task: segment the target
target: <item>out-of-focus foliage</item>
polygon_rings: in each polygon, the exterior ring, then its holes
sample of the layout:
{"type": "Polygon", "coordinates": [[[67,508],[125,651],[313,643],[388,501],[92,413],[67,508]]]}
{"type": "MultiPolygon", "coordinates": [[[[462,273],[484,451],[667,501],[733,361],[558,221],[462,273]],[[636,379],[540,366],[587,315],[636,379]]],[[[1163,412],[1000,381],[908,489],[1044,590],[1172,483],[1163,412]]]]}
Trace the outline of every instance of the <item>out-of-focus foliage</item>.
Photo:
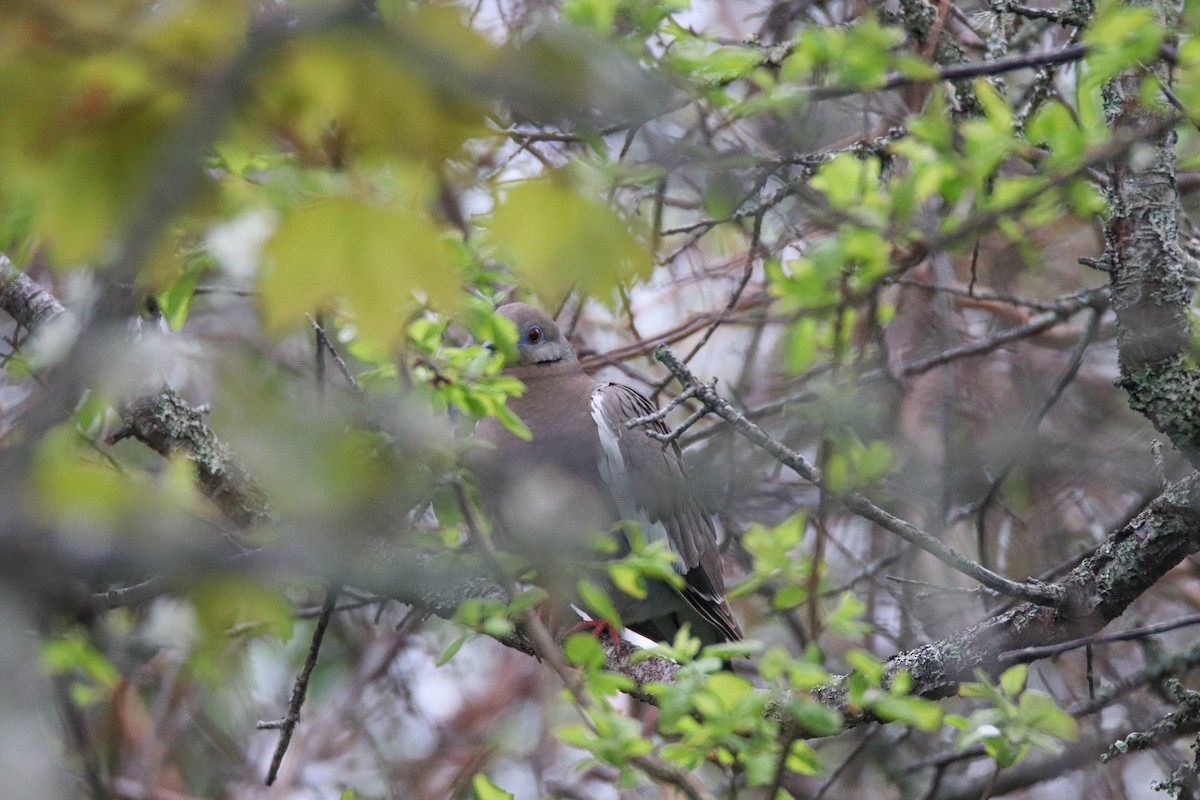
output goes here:
{"type": "MultiPolygon", "coordinates": [[[[4,329],[0,390],[0,543],[15,565],[0,574],[0,617],[23,620],[0,641],[0,665],[40,663],[36,692],[0,688],[0,739],[20,734],[64,765],[1,763],[14,796],[51,797],[64,785],[102,797],[655,797],[691,780],[712,796],[986,796],[1007,775],[1030,786],[1081,768],[1087,796],[1117,797],[1192,758],[1170,735],[1125,774],[1098,761],[1107,744],[1174,711],[1166,691],[1084,708],[1087,689],[1165,662],[1160,644],[1124,645],[1003,671],[991,663],[953,699],[913,696],[917,677],[887,659],[981,622],[1002,602],[839,506],[836,493],[860,492],[1002,574],[1055,577],[1153,496],[1177,462],[1153,463],[1148,425],[1126,413],[1114,379],[1113,317],[1082,293],[1106,280],[1077,262],[1101,256],[1113,164],[1143,164],[1148,145],[1109,126],[1123,102],[1178,114],[1180,216],[1196,210],[1200,65],[1197,4],[967,2],[875,4],[646,0],[487,1],[19,0],[0,10],[0,248],[68,301],[87,333],[72,359],[62,331],[4,329]],[[531,612],[560,628],[541,588],[523,586],[511,601],[465,593],[448,621],[389,603],[450,564],[495,569],[474,541],[488,527],[469,504],[470,424],[489,415],[522,438],[530,433],[505,404],[524,387],[501,370],[516,334],[493,307],[518,297],[555,311],[587,368],[666,400],[673,391],[649,353],[663,339],[748,416],[821,469],[821,485],[800,484],[775,461],[704,421],[681,439],[701,498],[721,524],[731,600],[750,641],[705,649],[685,632],[650,651],[679,665],[674,679],[640,687],[658,708],[631,707],[632,678],[609,670],[597,639],[576,633],[563,644],[568,677],[486,638],[515,636],[531,612]],[[135,441],[110,442],[123,401],[168,385],[194,400],[269,501],[268,523],[247,532],[230,523],[186,452],[163,459],[135,441]],[[261,786],[278,731],[255,723],[283,716],[326,590],[341,593],[277,787],[261,786]],[[63,548],[64,564],[24,564],[27,536],[63,548]],[[1027,61],[940,81],[942,67],[1027,61]],[[46,707],[38,725],[12,721],[33,699],[46,707]],[[1112,80],[1133,69],[1139,91],[1119,97],[1112,80]],[[1174,77],[1146,69],[1166,53],[1174,77]]],[[[638,597],[649,579],[678,581],[677,561],[631,529],[632,551],[608,564],[605,582],[638,597]]],[[[1194,581],[1174,574],[1137,602],[1145,618],[1195,610],[1194,581]]],[[[577,600],[595,616],[620,622],[599,580],[582,582],[577,600]]]]}
{"type": "Polygon", "coordinates": [[[951,715],[946,722],[960,730],[959,747],[965,748],[982,743],[986,752],[1001,767],[1007,767],[1027,756],[1033,746],[1037,746],[1055,751],[1062,751],[1061,740],[1075,740],[1078,735],[1078,722],[1055,704],[1052,698],[1042,692],[1025,689],[1027,670],[1025,664],[1011,667],[1000,676],[998,683],[992,684],[984,674],[979,682],[963,684],[959,692],[965,697],[977,697],[986,701],[989,706],[972,712],[968,717],[951,715]]]}

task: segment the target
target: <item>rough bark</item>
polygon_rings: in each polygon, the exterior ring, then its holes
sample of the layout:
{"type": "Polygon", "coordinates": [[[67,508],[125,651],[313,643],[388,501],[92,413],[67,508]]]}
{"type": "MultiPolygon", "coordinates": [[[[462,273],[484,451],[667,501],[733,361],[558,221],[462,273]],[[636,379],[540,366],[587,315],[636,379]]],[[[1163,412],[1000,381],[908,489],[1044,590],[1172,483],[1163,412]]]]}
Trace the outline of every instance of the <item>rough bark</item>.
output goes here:
{"type": "Polygon", "coordinates": [[[1188,317],[1193,291],[1187,263],[1179,245],[1178,212],[1180,200],[1175,173],[1177,136],[1166,114],[1141,103],[1140,86],[1146,72],[1138,71],[1126,74],[1105,89],[1105,106],[1110,125],[1116,135],[1139,131],[1155,131],[1132,157],[1118,160],[1111,167],[1111,215],[1106,227],[1107,250],[1104,262],[1110,273],[1113,305],[1118,327],[1119,384],[1128,394],[1130,407],[1146,416],[1196,466],[1200,466],[1200,373],[1190,367],[1187,352],[1192,336],[1188,317]]]}

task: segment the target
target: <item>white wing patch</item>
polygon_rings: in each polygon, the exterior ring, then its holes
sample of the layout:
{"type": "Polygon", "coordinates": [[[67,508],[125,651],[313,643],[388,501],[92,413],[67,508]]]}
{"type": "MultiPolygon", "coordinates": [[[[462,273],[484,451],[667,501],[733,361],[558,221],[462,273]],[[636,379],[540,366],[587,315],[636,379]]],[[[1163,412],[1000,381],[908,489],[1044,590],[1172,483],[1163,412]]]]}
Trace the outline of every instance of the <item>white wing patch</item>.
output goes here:
{"type": "Polygon", "coordinates": [[[609,488],[622,519],[637,523],[648,542],[666,541],[670,544],[667,529],[661,521],[651,521],[646,510],[637,503],[620,442],[621,435],[629,435],[622,427],[624,421],[611,419],[606,412],[603,400],[603,385],[593,392],[590,399],[591,415],[596,425],[601,447],[598,465],[601,476],[609,488]]]}

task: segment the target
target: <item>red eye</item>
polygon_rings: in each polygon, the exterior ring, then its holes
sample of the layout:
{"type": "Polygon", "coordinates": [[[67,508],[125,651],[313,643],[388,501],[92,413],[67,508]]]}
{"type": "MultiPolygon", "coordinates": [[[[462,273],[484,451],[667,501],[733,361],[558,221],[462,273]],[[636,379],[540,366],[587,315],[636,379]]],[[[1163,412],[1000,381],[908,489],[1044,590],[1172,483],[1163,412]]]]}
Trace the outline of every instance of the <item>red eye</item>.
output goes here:
{"type": "Polygon", "coordinates": [[[535,326],[529,329],[526,336],[527,340],[530,344],[536,344],[541,341],[543,337],[543,333],[540,327],[535,326]]]}

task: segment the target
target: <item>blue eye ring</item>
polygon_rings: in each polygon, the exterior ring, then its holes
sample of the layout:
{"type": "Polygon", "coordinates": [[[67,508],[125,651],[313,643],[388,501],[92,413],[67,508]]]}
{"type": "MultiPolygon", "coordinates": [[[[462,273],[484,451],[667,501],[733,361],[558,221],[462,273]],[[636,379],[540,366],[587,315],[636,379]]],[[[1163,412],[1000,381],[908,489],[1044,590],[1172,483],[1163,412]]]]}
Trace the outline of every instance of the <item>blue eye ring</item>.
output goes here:
{"type": "Polygon", "coordinates": [[[534,345],[540,342],[543,338],[543,330],[538,326],[533,326],[526,332],[526,341],[530,344],[534,345]]]}

